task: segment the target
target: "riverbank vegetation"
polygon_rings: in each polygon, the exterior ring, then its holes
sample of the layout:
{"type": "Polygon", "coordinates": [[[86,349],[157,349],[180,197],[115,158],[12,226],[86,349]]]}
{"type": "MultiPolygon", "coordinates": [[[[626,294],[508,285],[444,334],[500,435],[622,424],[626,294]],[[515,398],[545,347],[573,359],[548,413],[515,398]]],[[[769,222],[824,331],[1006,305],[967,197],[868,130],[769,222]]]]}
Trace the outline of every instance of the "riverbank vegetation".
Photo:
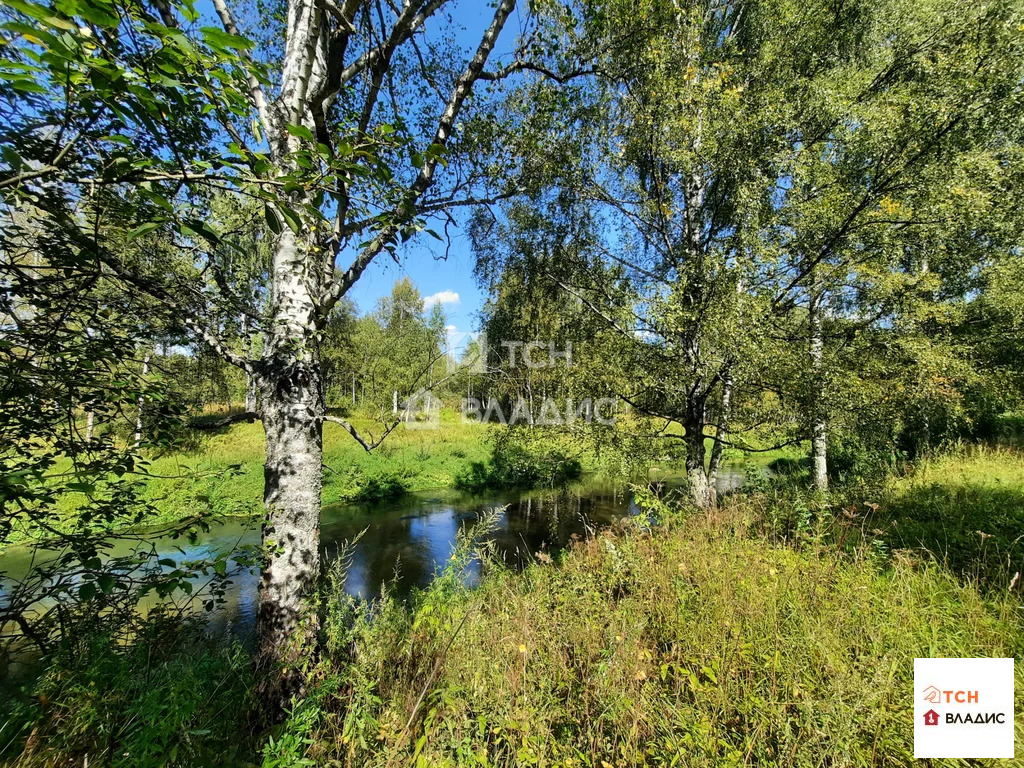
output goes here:
{"type": "Polygon", "coordinates": [[[1024,362],[1024,12],[1023,0],[496,0],[488,4],[456,0],[10,0],[0,5],[0,557],[19,545],[17,574],[0,576],[0,661],[33,666],[1,701],[0,754],[16,765],[641,765],[908,765],[909,660],[915,655],[1012,655],[1021,648],[1024,362]],[[583,504],[526,505],[521,516],[471,509],[392,511],[393,530],[419,530],[414,594],[363,601],[403,565],[371,516],[363,541],[394,556],[357,589],[345,581],[346,551],[335,552],[324,503],[371,502],[427,489],[561,488],[598,471],[612,479],[619,527],[593,525],[583,504]],[[453,286],[424,298],[417,283],[458,270],[463,294],[479,289],[474,331],[457,344],[443,306],[453,286]],[[516,540],[518,575],[481,553],[491,523],[516,540]],[[209,635],[230,596],[251,606],[252,632],[209,635]],[[214,525],[241,515],[258,534],[214,552],[214,525]],[[400,270],[389,291],[363,290],[384,264],[400,270]]]}
{"type": "Polygon", "coordinates": [[[368,610],[344,593],[339,563],[322,586],[322,654],[307,660],[308,691],[266,738],[254,736],[251,657],[232,642],[190,637],[196,629],[150,619],[150,632],[120,652],[92,635],[58,658],[26,697],[4,711],[6,755],[23,767],[73,761],[130,766],[174,764],[290,765],[658,765],[681,759],[692,765],[818,765],[823,758],[845,766],[911,762],[912,659],[924,656],[1016,656],[1024,652],[1020,589],[1005,561],[1019,562],[1021,542],[997,537],[1008,514],[1019,531],[1024,504],[1006,505],[997,494],[1024,498],[1024,463],[1016,449],[970,448],[937,457],[882,485],[837,491],[826,499],[778,479],[728,498],[710,515],[646,492],[638,496],[645,513],[518,573],[491,561],[482,583],[470,590],[460,574],[485,538],[465,539],[440,578],[406,602],[386,597],[368,610]],[[932,514],[931,530],[907,526],[909,510],[932,514]],[[974,557],[987,540],[996,558],[974,557]],[[942,502],[919,507],[922,492],[942,502]]]}

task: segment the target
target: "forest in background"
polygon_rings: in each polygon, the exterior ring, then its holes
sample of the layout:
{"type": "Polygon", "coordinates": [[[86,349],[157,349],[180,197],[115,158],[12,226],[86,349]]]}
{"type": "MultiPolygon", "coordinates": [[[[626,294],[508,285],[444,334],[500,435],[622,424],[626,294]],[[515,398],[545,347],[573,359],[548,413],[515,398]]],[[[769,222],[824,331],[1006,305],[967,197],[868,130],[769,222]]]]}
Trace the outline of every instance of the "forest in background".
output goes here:
{"type": "Polygon", "coordinates": [[[0,369],[0,548],[32,546],[41,556],[0,602],[5,654],[33,654],[40,674],[12,688],[0,712],[0,756],[15,765],[579,765],[908,765],[911,752],[908,707],[896,693],[914,656],[1013,656],[1020,648],[1024,282],[1022,228],[1024,7],[1017,1],[578,0],[494,1],[480,29],[462,29],[456,0],[197,3],[132,0],[8,0],[0,9],[0,369]],[[385,499],[427,489],[561,488],[598,471],[631,489],[637,514],[517,573],[487,555],[487,533],[498,517],[483,515],[427,589],[365,603],[344,592],[346,555],[321,556],[322,505],[385,499]],[[453,350],[444,313],[404,277],[375,307],[357,308],[348,294],[377,259],[405,263],[427,242],[438,260],[457,247],[472,249],[485,302],[475,340],[453,350]],[[241,571],[259,572],[255,644],[209,636],[184,602],[216,609],[241,571]],[[158,536],[197,540],[233,516],[259,522],[259,544],[180,563],[157,552],[158,536]],[[729,462],[743,462],[747,476],[736,493],[716,492],[729,462]],[[486,575],[470,590],[462,572],[480,561],[486,575]]]}

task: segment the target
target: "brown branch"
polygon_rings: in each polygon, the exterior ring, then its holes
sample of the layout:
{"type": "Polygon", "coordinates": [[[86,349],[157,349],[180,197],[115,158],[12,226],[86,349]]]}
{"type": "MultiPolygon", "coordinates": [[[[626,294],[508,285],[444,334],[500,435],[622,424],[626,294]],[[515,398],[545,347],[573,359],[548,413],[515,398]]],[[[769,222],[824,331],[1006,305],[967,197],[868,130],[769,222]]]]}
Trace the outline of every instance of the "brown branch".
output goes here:
{"type": "Polygon", "coordinates": [[[351,423],[342,418],[329,415],[325,415],[323,420],[342,426],[364,449],[368,453],[380,445],[383,441],[402,421],[401,419],[394,420],[377,439],[373,439],[371,435],[372,442],[367,442],[351,423]]]}
{"type": "Polygon", "coordinates": [[[589,67],[579,68],[563,74],[558,73],[542,65],[526,61],[516,61],[496,72],[481,72],[479,79],[487,81],[498,81],[518,72],[529,71],[535,72],[543,75],[547,78],[563,84],[575,78],[602,73],[597,67],[589,67]]]}

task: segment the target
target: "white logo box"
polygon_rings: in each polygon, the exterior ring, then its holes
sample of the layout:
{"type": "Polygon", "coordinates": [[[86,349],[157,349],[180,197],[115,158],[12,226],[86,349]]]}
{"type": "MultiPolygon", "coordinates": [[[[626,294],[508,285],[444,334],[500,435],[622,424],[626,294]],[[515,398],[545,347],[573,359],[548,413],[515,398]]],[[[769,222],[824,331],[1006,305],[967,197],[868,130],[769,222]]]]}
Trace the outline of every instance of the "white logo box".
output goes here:
{"type": "Polygon", "coordinates": [[[1014,658],[915,658],[914,663],[914,758],[1014,758],[1014,658]]]}

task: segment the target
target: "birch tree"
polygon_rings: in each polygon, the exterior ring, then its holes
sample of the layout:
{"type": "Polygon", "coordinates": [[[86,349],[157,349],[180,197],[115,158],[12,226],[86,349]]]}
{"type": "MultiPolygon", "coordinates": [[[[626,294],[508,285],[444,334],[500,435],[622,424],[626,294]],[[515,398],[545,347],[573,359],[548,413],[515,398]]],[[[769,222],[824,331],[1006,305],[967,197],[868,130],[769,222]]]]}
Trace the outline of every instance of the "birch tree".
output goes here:
{"type": "MultiPolygon", "coordinates": [[[[302,648],[288,639],[312,634],[315,620],[303,621],[303,599],[318,576],[323,422],[336,419],[325,413],[318,347],[319,336],[330,313],[375,259],[427,228],[427,219],[471,201],[480,177],[459,150],[470,98],[516,2],[499,0],[474,48],[463,55],[444,34],[424,34],[455,3],[448,0],[405,0],[401,4],[356,0],[287,0],[279,50],[259,51],[243,34],[237,10],[225,0],[213,0],[216,24],[189,0],[57,0],[51,4],[17,0],[2,11],[8,43],[2,54],[3,161],[0,182],[5,209],[31,205],[67,245],[65,262],[54,269],[102,273],[169,306],[196,338],[249,376],[259,391],[259,413],[266,432],[264,559],[260,581],[259,639],[263,660],[287,665],[302,648]],[[245,195],[263,205],[272,241],[267,309],[259,311],[218,277],[221,235],[208,221],[208,200],[215,190],[245,195]],[[112,221],[133,226],[131,238],[170,237],[177,246],[176,261],[126,259],[104,236],[112,221]],[[247,317],[265,340],[258,358],[232,344],[214,317],[247,317]],[[446,168],[447,185],[435,184],[446,168]]],[[[280,688],[285,694],[297,684],[293,673],[280,688]]]]}
{"type": "Polygon", "coordinates": [[[700,507],[713,504],[713,467],[706,462],[705,440],[743,447],[742,431],[761,426],[766,393],[784,400],[783,419],[799,403],[799,434],[783,436],[787,442],[806,440],[813,445],[816,484],[826,485],[831,391],[825,381],[831,349],[825,330],[832,302],[852,315],[842,329],[878,327],[892,319],[893,303],[875,306],[857,300],[855,284],[867,275],[889,272],[930,227],[951,222],[947,183],[934,184],[953,165],[971,167],[965,186],[985,195],[987,168],[1012,168],[1021,95],[1020,10],[1012,4],[941,2],[927,5],[899,0],[837,11],[832,3],[783,0],[700,2],[594,0],[574,4],[571,20],[559,17],[566,43],[548,64],[554,69],[574,55],[593,72],[593,85],[565,110],[573,136],[589,140],[575,174],[552,152],[548,184],[589,210],[598,224],[593,252],[624,269],[617,285],[593,279],[602,272],[585,268],[561,282],[619,335],[624,359],[613,376],[618,392],[640,412],[683,428],[663,436],[683,441],[693,501],[700,507]],[[603,300],[624,286],[635,293],[632,318],[611,317],[601,310],[603,300]],[[802,361],[787,381],[778,375],[782,357],[802,361]]]}

